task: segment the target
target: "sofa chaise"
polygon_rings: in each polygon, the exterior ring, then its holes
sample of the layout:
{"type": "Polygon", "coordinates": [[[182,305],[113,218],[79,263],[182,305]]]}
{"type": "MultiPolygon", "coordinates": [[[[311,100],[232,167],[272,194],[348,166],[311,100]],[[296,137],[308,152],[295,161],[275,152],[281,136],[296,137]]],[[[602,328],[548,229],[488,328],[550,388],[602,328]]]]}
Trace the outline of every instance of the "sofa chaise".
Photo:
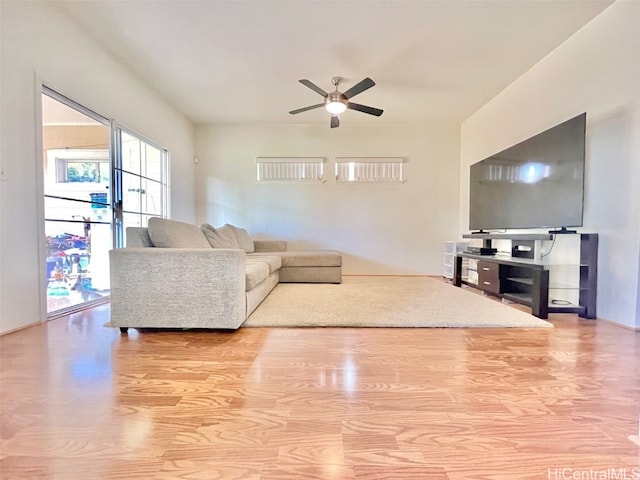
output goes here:
{"type": "Polygon", "coordinates": [[[207,224],[201,226],[155,217],[148,220],[148,227],[127,227],[126,232],[126,248],[110,249],[111,305],[111,325],[126,332],[129,327],[148,328],[182,328],[237,329],[280,282],[299,283],[342,283],[342,255],[334,250],[287,250],[286,241],[252,240],[244,229],[231,225],[215,228],[207,224]]]}

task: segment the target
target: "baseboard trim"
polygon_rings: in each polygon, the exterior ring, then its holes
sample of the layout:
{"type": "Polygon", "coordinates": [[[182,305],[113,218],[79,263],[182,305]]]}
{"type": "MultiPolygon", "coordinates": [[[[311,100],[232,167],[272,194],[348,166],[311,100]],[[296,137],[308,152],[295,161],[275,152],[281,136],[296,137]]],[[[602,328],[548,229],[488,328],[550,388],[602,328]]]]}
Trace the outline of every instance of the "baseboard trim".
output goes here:
{"type": "Polygon", "coordinates": [[[6,331],[0,332],[0,337],[13,333],[35,326],[36,326],[46,322],[43,321],[39,321],[35,322],[20,326],[6,331]]]}
{"type": "Polygon", "coordinates": [[[614,326],[629,330],[636,332],[640,332],[640,327],[634,327],[617,322],[611,320],[598,317],[594,320],[597,321],[604,322],[614,326]]]}

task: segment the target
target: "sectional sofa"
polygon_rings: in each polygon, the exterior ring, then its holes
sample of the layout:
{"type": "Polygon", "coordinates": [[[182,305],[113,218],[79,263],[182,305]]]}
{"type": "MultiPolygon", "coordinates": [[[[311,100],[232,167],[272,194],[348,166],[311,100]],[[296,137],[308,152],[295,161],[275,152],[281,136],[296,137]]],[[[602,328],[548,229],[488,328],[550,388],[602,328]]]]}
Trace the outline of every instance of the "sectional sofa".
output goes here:
{"type": "Polygon", "coordinates": [[[111,304],[111,325],[126,332],[129,327],[146,328],[186,328],[237,329],[280,282],[299,283],[342,283],[342,255],[334,250],[287,250],[286,241],[253,240],[244,229],[231,225],[215,228],[207,224],[201,226],[155,217],[149,220],[148,227],[129,227],[126,231],[126,247],[110,250],[111,304]]]}

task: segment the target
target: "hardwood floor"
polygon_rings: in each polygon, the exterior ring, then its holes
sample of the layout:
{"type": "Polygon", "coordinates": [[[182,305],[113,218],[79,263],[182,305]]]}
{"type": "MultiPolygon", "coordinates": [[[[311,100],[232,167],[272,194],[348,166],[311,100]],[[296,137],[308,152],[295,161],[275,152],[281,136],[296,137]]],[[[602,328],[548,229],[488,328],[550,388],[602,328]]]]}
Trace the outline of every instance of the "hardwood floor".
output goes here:
{"type": "Polygon", "coordinates": [[[582,320],[570,315],[551,316],[555,329],[271,329],[245,328],[232,333],[209,331],[130,331],[128,336],[107,326],[109,306],[105,306],[0,337],[1,363],[0,478],[5,479],[249,479],[254,480],[363,479],[532,479],[615,478],[640,479],[640,447],[629,438],[638,434],[640,410],[640,334],[600,321],[582,320]]]}

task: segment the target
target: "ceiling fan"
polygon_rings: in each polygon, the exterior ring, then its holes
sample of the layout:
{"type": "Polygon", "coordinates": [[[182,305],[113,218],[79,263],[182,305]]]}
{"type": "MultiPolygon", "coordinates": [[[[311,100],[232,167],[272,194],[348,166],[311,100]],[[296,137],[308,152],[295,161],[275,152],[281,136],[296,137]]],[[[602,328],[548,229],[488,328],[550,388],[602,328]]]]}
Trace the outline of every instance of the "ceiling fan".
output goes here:
{"type": "Polygon", "coordinates": [[[344,92],[339,92],[338,87],[343,78],[340,77],[332,77],[332,83],[335,87],[335,91],[328,93],[307,79],[302,79],[298,81],[324,97],[324,102],[290,111],[289,114],[296,114],[317,108],[324,107],[331,115],[331,128],[339,127],[339,115],[348,109],[359,111],[368,114],[376,116],[381,116],[384,111],[380,109],[355,103],[349,101],[349,99],[362,92],[374,86],[375,82],[371,79],[367,77],[355,85],[344,92]]]}

